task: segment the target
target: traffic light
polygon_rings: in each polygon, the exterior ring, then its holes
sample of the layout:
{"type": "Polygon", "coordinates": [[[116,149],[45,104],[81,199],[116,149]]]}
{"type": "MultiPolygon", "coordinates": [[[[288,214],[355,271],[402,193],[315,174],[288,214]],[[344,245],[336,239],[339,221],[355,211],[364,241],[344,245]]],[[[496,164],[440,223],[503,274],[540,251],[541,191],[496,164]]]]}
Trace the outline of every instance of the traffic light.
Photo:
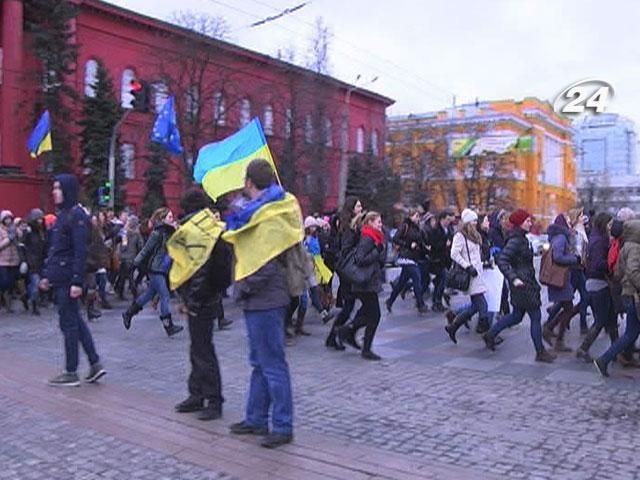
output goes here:
{"type": "Polygon", "coordinates": [[[142,80],[132,79],[130,82],[130,93],[133,98],[131,102],[132,107],[137,111],[142,112],[147,112],[149,109],[149,87],[148,83],[142,80]]]}
{"type": "Polygon", "coordinates": [[[107,181],[101,186],[97,188],[98,206],[108,206],[110,202],[111,198],[111,183],[107,181]]]}

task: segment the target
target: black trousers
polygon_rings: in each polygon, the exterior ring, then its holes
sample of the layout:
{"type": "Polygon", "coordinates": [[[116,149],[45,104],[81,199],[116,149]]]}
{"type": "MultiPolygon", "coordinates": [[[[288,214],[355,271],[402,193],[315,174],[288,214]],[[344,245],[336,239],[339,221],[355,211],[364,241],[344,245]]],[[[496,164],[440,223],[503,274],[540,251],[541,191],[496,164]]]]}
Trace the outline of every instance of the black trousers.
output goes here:
{"type": "Polygon", "coordinates": [[[370,351],[376,331],[380,321],[381,315],[378,294],[374,292],[357,292],[356,297],[361,300],[362,305],[358,311],[352,324],[352,328],[355,332],[360,328],[365,327],[363,347],[363,351],[370,351]]]}
{"type": "Polygon", "coordinates": [[[208,400],[218,405],[223,403],[220,369],[213,342],[213,327],[214,319],[210,311],[195,315],[188,314],[188,324],[190,339],[190,352],[191,372],[188,381],[188,389],[191,396],[208,400]]]}

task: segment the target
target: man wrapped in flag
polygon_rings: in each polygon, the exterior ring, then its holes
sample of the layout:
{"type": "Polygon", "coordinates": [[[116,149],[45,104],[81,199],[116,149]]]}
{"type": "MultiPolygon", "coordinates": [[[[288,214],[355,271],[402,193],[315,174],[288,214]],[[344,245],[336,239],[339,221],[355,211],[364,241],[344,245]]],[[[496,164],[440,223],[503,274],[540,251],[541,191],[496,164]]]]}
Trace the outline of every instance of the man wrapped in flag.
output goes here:
{"type": "MultiPolygon", "coordinates": [[[[296,199],[275,183],[275,173],[271,163],[262,159],[253,159],[246,168],[244,194],[249,200],[226,218],[228,231],[223,234],[223,239],[233,245],[235,261],[236,296],[244,311],[248,335],[252,373],[245,419],[231,426],[231,433],[261,435],[269,433],[268,422],[269,412],[272,405],[272,424],[271,431],[261,444],[267,448],[273,448],[291,442],[293,438],[293,408],[290,376],[284,349],[284,320],[290,300],[291,281],[285,253],[301,245],[303,238],[301,210],[296,199]]],[[[304,283],[304,267],[302,267],[302,283],[304,283]]]]}

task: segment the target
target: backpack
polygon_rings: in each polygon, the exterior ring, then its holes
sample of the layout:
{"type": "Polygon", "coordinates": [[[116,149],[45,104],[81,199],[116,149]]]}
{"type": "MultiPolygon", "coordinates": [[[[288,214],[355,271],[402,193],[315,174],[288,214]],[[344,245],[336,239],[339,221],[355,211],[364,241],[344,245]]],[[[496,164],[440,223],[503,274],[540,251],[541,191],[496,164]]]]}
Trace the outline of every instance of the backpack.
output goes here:
{"type": "Polygon", "coordinates": [[[307,267],[308,261],[308,254],[302,242],[301,242],[288,249],[280,255],[279,260],[282,266],[288,291],[290,297],[295,298],[300,297],[305,290],[308,273],[307,267]]]}

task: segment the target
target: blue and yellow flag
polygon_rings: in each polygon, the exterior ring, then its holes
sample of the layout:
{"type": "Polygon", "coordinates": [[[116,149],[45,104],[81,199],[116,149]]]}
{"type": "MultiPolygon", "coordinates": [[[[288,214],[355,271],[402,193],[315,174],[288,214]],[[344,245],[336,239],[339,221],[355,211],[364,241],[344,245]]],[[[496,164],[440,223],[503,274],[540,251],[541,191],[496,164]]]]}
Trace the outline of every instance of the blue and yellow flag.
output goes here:
{"type": "Polygon", "coordinates": [[[200,149],[194,171],[194,180],[203,186],[204,190],[212,199],[216,200],[222,195],[231,191],[244,188],[246,168],[251,161],[258,158],[266,160],[273,165],[274,171],[277,171],[258,118],[254,118],[251,122],[234,134],[221,141],[205,145],[200,149]]]}
{"type": "Polygon", "coordinates": [[[235,261],[234,277],[236,281],[240,280],[254,273],[267,263],[291,247],[302,241],[304,237],[301,210],[297,200],[293,195],[286,193],[283,199],[267,203],[260,207],[251,217],[248,222],[236,230],[231,230],[224,233],[221,237],[233,246],[235,261]]]}
{"type": "Polygon", "coordinates": [[[27,142],[27,148],[31,157],[35,158],[44,152],[52,150],[51,127],[49,114],[48,110],[45,110],[30,135],[27,142]]]}
{"type": "Polygon", "coordinates": [[[179,287],[198,271],[210,257],[212,251],[225,227],[225,224],[216,220],[213,214],[208,208],[193,215],[190,219],[180,226],[167,242],[167,251],[172,260],[169,276],[170,288],[174,290],[179,287]]]}
{"type": "Polygon", "coordinates": [[[161,110],[156,117],[150,137],[151,141],[160,145],[165,148],[168,152],[178,155],[184,153],[181,144],[180,134],[177,126],[173,95],[165,101],[161,110]]]}

